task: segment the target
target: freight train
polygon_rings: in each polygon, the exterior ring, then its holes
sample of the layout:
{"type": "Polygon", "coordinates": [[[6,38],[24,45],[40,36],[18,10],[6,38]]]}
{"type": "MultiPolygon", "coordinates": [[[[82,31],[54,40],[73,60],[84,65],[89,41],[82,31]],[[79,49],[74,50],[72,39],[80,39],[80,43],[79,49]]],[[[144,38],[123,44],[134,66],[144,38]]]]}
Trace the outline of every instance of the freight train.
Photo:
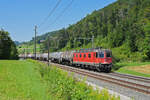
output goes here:
{"type": "MultiPolygon", "coordinates": [[[[99,48],[93,48],[89,49],[83,49],[72,51],[60,52],[56,52],[50,53],[49,58],[48,60],[48,55],[47,53],[39,54],[36,55],[36,59],[38,60],[42,60],[46,61],[50,60],[52,62],[61,64],[68,65],[81,68],[85,69],[89,69],[94,70],[105,72],[110,72],[112,68],[112,54],[111,50],[99,48]]],[[[32,58],[32,59],[34,58],[34,54],[28,54],[24,55],[20,55],[20,58],[24,58],[22,57],[28,58],[32,58]]]]}

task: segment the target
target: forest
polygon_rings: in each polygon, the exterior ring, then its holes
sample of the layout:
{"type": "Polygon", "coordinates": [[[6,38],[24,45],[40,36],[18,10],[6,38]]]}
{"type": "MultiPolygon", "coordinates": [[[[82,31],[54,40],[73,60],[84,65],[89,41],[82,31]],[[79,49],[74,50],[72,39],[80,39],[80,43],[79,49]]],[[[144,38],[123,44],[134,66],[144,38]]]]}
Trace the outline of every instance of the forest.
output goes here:
{"type": "MultiPolygon", "coordinates": [[[[83,48],[90,48],[92,47],[92,43],[90,39],[84,39],[87,38],[92,38],[93,35],[94,37],[94,47],[100,47],[110,49],[112,50],[115,61],[145,61],[150,60],[150,0],[117,0],[117,1],[101,9],[93,11],[92,13],[87,15],[87,16],[76,23],[66,28],[61,29],[56,31],[47,33],[41,36],[38,36],[37,41],[38,44],[41,44],[42,52],[47,52],[48,48],[47,44],[48,40],[47,36],[50,35],[50,52],[71,50],[83,48]],[[45,39],[44,43],[40,43],[40,39],[41,40],[45,39]]],[[[23,44],[33,45],[34,37],[32,40],[23,44]]]]}
{"type": "Polygon", "coordinates": [[[8,32],[3,30],[0,30],[0,59],[18,59],[18,54],[17,49],[15,44],[11,39],[8,32]]]}

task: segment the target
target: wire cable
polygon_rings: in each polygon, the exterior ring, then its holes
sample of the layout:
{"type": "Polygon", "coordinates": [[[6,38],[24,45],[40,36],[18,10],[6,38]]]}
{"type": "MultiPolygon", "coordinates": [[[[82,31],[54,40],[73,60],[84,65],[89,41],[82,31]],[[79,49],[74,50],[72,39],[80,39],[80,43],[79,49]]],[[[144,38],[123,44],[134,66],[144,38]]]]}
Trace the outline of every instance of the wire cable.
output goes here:
{"type": "Polygon", "coordinates": [[[60,15],[56,17],[56,18],[53,22],[52,24],[55,24],[58,19],[62,16],[63,16],[63,15],[68,8],[69,10],[69,8],[72,4],[74,0],[70,0],[72,1],[65,7],[60,15]]]}
{"type": "MultiPolygon", "coordinates": [[[[62,15],[63,17],[63,15],[68,8],[69,10],[69,8],[72,4],[74,0],[71,0],[71,1],[63,10],[55,19],[52,23],[53,24],[55,24],[62,15]]],[[[49,26],[45,28],[46,29],[50,28],[49,27],[49,26]]]]}
{"type": "Polygon", "coordinates": [[[55,11],[59,5],[62,0],[58,0],[58,1],[54,7],[48,15],[46,18],[45,16],[45,18],[41,24],[39,24],[39,28],[38,26],[39,29],[49,18],[55,11]]]}

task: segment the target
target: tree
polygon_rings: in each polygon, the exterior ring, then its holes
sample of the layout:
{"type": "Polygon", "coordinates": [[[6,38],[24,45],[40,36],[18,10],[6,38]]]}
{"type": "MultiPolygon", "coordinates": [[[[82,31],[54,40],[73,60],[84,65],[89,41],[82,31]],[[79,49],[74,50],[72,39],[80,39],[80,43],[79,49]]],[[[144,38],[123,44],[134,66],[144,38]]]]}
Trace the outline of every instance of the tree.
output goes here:
{"type": "Polygon", "coordinates": [[[144,52],[143,50],[144,54],[148,57],[149,60],[150,58],[150,23],[148,23],[145,27],[145,29],[144,29],[146,33],[145,36],[144,43],[144,47],[143,45],[144,48],[144,52]]]}
{"type": "Polygon", "coordinates": [[[145,9],[145,14],[144,12],[145,20],[145,24],[144,28],[145,36],[144,43],[143,48],[144,46],[144,52],[143,50],[144,54],[148,57],[149,60],[150,58],[150,7],[149,7],[145,9]]]}
{"type": "Polygon", "coordinates": [[[13,42],[9,36],[9,33],[3,30],[1,30],[0,33],[0,59],[18,59],[18,54],[15,43],[13,42]]]}

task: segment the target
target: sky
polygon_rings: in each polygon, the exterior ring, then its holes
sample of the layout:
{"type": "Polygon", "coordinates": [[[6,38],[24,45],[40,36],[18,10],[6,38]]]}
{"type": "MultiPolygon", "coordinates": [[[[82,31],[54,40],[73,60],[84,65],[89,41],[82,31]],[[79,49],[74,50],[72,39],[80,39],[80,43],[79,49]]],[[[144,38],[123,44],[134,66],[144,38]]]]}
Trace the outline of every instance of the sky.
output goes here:
{"type": "Polygon", "coordinates": [[[38,26],[37,31],[37,35],[41,35],[47,32],[49,32],[57,30],[68,27],[71,24],[73,24],[79,21],[83,18],[88,14],[92,13],[95,10],[97,10],[102,8],[116,1],[117,0],[73,0],[73,3],[69,6],[68,6],[72,0],[61,0],[60,4],[58,6],[52,14],[48,18],[45,22],[44,19],[46,19],[48,15],[52,10],[56,4],[59,0],[0,0],[0,28],[2,28],[10,33],[11,38],[15,41],[21,41],[19,42],[27,41],[31,40],[34,35],[34,26],[36,25],[38,26]],[[64,13],[62,13],[66,7],[68,7],[67,8],[64,13]],[[39,27],[40,23],[42,25],[39,27]]]}

